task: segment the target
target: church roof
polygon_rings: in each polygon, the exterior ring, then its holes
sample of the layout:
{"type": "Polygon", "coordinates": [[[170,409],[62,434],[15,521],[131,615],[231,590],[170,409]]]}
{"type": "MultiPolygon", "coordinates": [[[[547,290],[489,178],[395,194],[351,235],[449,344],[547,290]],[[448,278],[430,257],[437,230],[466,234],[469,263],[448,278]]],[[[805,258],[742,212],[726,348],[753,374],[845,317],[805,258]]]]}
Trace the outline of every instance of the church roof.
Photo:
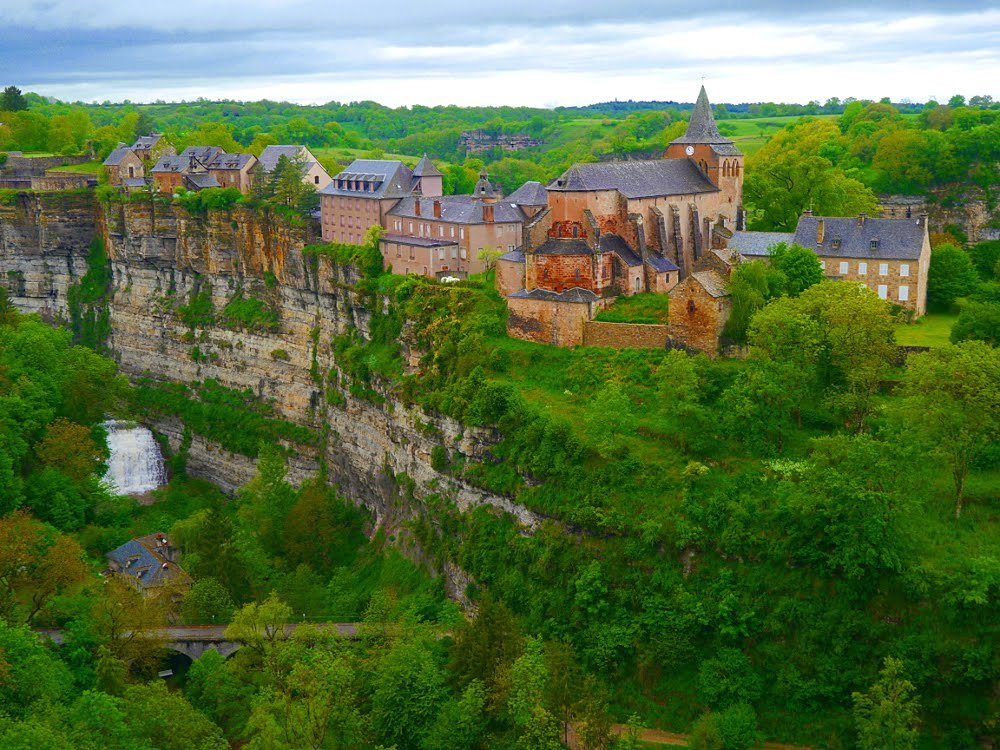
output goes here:
{"type": "Polygon", "coordinates": [[[548,200],[546,187],[537,181],[527,181],[503,200],[516,204],[528,206],[543,206],[547,205],[548,200]]]}
{"type": "Polygon", "coordinates": [[[725,281],[717,272],[710,270],[696,272],[690,275],[712,296],[717,298],[728,296],[729,294],[725,281]]]}
{"type": "Polygon", "coordinates": [[[641,258],[633,250],[623,238],[616,234],[601,234],[599,241],[599,249],[603,252],[614,252],[627,266],[634,267],[641,266],[643,263],[641,258]]]}
{"type": "Polygon", "coordinates": [[[552,255],[592,255],[593,251],[585,240],[577,238],[549,238],[541,245],[532,251],[533,254],[552,255]]]}
{"type": "Polygon", "coordinates": [[[442,174],[428,157],[426,152],[414,168],[413,173],[413,177],[438,176],[443,176],[442,174]]]}
{"type": "Polygon", "coordinates": [[[690,118],[685,135],[672,141],[672,143],[732,144],[731,140],[721,135],[717,127],[704,86],[702,86],[690,118]]]}
{"type": "Polygon", "coordinates": [[[598,296],[590,290],[579,287],[574,287],[560,293],[540,288],[535,288],[530,291],[522,289],[508,296],[515,298],[522,298],[544,300],[549,300],[559,302],[582,303],[592,302],[598,299],[598,296]]]}
{"type": "Polygon", "coordinates": [[[567,192],[582,192],[616,190],[627,198],[635,198],[715,192],[719,191],[689,159],[667,159],[646,161],[618,161],[578,164],[573,166],[548,186],[548,191],[567,192]]]}
{"type": "Polygon", "coordinates": [[[657,272],[662,272],[679,271],[679,267],[672,261],[666,258],[651,253],[647,260],[648,264],[657,272]]]}

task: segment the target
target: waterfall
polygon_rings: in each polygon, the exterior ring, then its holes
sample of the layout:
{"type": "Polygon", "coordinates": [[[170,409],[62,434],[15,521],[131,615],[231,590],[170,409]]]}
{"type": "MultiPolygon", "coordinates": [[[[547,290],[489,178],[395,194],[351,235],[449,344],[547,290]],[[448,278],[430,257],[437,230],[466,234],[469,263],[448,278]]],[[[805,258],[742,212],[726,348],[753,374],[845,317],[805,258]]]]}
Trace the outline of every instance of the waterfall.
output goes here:
{"type": "Polygon", "coordinates": [[[133,422],[114,420],[108,420],[104,424],[108,432],[107,441],[110,453],[105,480],[109,482],[116,493],[126,495],[143,494],[166,484],[166,474],[161,451],[152,434],[147,428],[138,426],[133,422]]]}

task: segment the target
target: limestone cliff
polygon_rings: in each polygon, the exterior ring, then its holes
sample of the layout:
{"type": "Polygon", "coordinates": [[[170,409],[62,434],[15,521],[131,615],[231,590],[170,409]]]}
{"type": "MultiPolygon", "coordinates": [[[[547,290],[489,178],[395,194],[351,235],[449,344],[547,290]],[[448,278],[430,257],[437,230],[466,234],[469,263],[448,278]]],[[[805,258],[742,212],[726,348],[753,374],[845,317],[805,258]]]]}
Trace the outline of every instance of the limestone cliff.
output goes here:
{"type": "MultiPolygon", "coordinates": [[[[356,289],[357,271],[320,255],[305,255],[302,248],[317,237],[315,224],[297,225],[241,207],[197,217],[162,200],[96,206],[89,197],[62,198],[19,195],[14,205],[0,207],[0,272],[23,273],[24,286],[14,289],[13,299],[22,309],[66,314],[66,290],[86,269],[87,248],[95,231],[103,237],[111,268],[109,349],[128,376],[181,383],[211,379],[228,388],[251,391],[262,401],[273,403],[274,415],[323,436],[312,445],[290,444],[289,477],[296,483],[318,471],[321,455],[326,461],[330,477],[351,499],[372,509],[377,523],[393,529],[418,509],[402,504],[394,477],[404,474],[413,480],[416,500],[433,490],[463,509],[485,503],[514,514],[527,529],[535,527],[540,519],[521,506],[432,469],[432,449],[443,445],[453,453],[481,459],[497,438],[488,430],[466,428],[454,420],[406,407],[383,388],[384,401],[357,398],[341,387],[333,400],[325,390],[332,387],[324,375],[337,367],[330,338],[353,330],[366,337],[371,315],[356,289]],[[258,300],[276,315],[276,322],[262,326],[243,326],[218,314],[239,295],[258,300]],[[212,319],[193,324],[177,312],[195,297],[211,298],[212,319]]],[[[227,450],[203,435],[193,434],[187,451],[188,471],[231,490],[247,482],[254,472],[254,458],[227,450]]],[[[186,426],[175,416],[164,416],[152,424],[177,448],[182,444],[186,426]]]]}
{"type": "Polygon", "coordinates": [[[67,317],[67,289],[86,273],[88,248],[96,233],[94,195],[91,190],[41,193],[24,192],[5,194],[0,200],[0,280],[6,287],[15,304],[23,311],[41,314],[44,318],[67,317]]]}

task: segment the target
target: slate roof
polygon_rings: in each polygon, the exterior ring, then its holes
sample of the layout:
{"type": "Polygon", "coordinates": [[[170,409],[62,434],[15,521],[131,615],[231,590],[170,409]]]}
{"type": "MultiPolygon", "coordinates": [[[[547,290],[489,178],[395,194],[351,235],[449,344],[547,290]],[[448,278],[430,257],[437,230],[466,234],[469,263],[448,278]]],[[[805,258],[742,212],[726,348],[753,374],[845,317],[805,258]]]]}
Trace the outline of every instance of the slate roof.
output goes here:
{"type": "MultiPolygon", "coordinates": [[[[416,203],[418,198],[411,196],[402,198],[387,214],[388,216],[439,221],[457,224],[480,224],[485,223],[483,219],[483,207],[488,204],[470,195],[456,195],[458,196],[425,197],[419,198],[421,209],[420,217],[416,216],[416,203]],[[441,217],[435,217],[433,213],[433,203],[440,200],[441,208],[441,217]]],[[[526,217],[519,208],[503,201],[492,204],[494,209],[494,223],[522,223],[526,217]]]]}
{"type": "Polygon", "coordinates": [[[713,297],[718,298],[728,296],[729,293],[724,280],[717,272],[709,270],[692,273],[691,277],[697,280],[706,291],[713,297]]]}
{"type": "Polygon", "coordinates": [[[378,199],[389,198],[401,198],[411,194],[413,183],[413,172],[399,160],[376,160],[358,159],[332,178],[332,182],[318,192],[322,194],[378,199]],[[341,182],[345,183],[349,180],[358,180],[374,184],[373,191],[351,190],[337,187],[341,182]]]}
{"type": "Polygon", "coordinates": [[[602,234],[599,240],[599,249],[603,252],[613,252],[628,266],[632,267],[641,266],[643,263],[641,257],[637,255],[623,238],[616,234],[602,234]]]}
{"type": "Polygon", "coordinates": [[[220,184],[214,176],[208,173],[196,173],[185,175],[185,181],[198,190],[210,188],[219,188],[220,184]]]}
{"type": "Polygon", "coordinates": [[[282,155],[291,160],[301,156],[304,160],[307,168],[316,163],[315,159],[306,147],[302,145],[268,145],[263,151],[258,159],[259,165],[262,170],[266,172],[273,170],[282,155]]]}
{"type": "Polygon", "coordinates": [[[770,232],[736,231],[728,241],[728,247],[736,251],[741,255],[751,257],[768,257],[768,248],[776,244],[783,242],[790,246],[794,241],[794,233],[770,232]]]}
{"type": "Polygon", "coordinates": [[[803,215],[799,220],[794,237],[795,243],[813,250],[821,257],[875,259],[918,260],[923,249],[925,229],[917,219],[880,219],[866,218],[862,226],[857,218],[834,218],[803,215]],[[822,245],[816,244],[819,221],[824,221],[824,241],[822,245]],[[873,250],[870,244],[877,241],[877,247],[873,250]],[[839,239],[839,247],[833,247],[839,239]]]}
{"type": "Polygon", "coordinates": [[[515,249],[504,254],[497,259],[499,261],[504,261],[520,263],[524,263],[526,259],[524,252],[520,249],[515,249]]]}
{"type": "Polygon", "coordinates": [[[196,160],[207,166],[209,164],[221,154],[225,153],[221,147],[211,146],[188,146],[177,156],[189,159],[193,155],[196,160]]]}
{"type": "Polygon", "coordinates": [[[719,133],[704,86],[702,86],[690,118],[685,135],[672,141],[671,143],[732,144],[731,140],[726,138],[719,133]]]}
{"type": "Polygon", "coordinates": [[[123,186],[129,188],[142,188],[152,183],[150,178],[140,178],[125,178],[121,181],[123,186]]]}
{"type": "Polygon", "coordinates": [[[457,244],[455,239],[416,237],[392,233],[382,233],[381,240],[400,244],[424,247],[452,246],[457,244]]]}
{"type": "Polygon", "coordinates": [[[547,187],[548,191],[565,192],[578,192],[616,190],[627,198],[636,198],[675,195],[687,195],[719,191],[689,159],[669,159],[645,161],[617,161],[574,165],[547,187]]]}
{"type": "Polygon", "coordinates": [[[578,287],[574,287],[561,293],[539,288],[532,289],[530,292],[523,289],[508,296],[518,298],[535,299],[574,303],[585,303],[597,300],[598,296],[592,291],[578,287]]]}
{"type": "Polygon", "coordinates": [[[647,262],[656,272],[661,272],[680,271],[679,267],[673,262],[663,257],[651,253],[647,262]]]}
{"type": "Polygon", "coordinates": [[[185,171],[189,168],[190,162],[188,158],[174,155],[168,155],[161,157],[151,171],[154,173],[181,173],[185,171]]]}
{"type": "Polygon", "coordinates": [[[156,535],[150,535],[129,541],[112,551],[106,554],[106,558],[118,566],[117,574],[134,579],[141,589],[156,586],[177,578],[188,578],[187,574],[175,563],[171,562],[156,550],[156,535]]]}
{"type": "Polygon", "coordinates": [[[544,243],[532,251],[533,254],[552,255],[590,255],[594,253],[585,240],[574,238],[548,238],[544,243]]]}
{"type": "Polygon", "coordinates": [[[546,206],[548,202],[547,190],[543,184],[537,181],[528,181],[518,188],[503,200],[515,204],[529,206],[546,206]]]}
{"type": "Polygon", "coordinates": [[[413,177],[439,176],[444,176],[442,174],[428,157],[426,153],[425,153],[413,170],[413,177]]]}
{"type": "Polygon", "coordinates": [[[236,171],[241,170],[249,164],[252,160],[256,160],[255,156],[251,154],[241,153],[232,154],[220,153],[214,159],[209,166],[210,169],[223,170],[232,170],[236,171]]]}
{"type": "Polygon", "coordinates": [[[122,160],[127,154],[132,152],[131,147],[119,146],[118,148],[114,149],[104,161],[103,166],[116,166],[120,164],[122,160]]]}
{"type": "Polygon", "coordinates": [[[477,197],[499,197],[501,193],[496,186],[489,182],[487,173],[484,169],[479,175],[479,179],[476,184],[473,191],[473,195],[477,197]]]}
{"type": "Polygon", "coordinates": [[[159,140],[163,137],[162,134],[156,133],[138,137],[132,147],[134,149],[147,150],[153,148],[159,140]]]}

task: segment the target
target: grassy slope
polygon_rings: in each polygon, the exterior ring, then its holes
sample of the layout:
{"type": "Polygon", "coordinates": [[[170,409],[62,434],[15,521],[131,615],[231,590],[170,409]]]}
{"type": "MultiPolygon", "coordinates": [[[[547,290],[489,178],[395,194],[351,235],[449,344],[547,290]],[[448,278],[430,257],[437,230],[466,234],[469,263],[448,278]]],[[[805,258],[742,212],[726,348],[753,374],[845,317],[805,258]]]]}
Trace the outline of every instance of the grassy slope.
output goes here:
{"type": "Polygon", "coordinates": [[[949,343],[949,337],[952,327],[957,319],[957,313],[930,313],[911,324],[902,323],[897,326],[896,333],[897,342],[904,346],[920,346],[937,347],[949,343]]]}

